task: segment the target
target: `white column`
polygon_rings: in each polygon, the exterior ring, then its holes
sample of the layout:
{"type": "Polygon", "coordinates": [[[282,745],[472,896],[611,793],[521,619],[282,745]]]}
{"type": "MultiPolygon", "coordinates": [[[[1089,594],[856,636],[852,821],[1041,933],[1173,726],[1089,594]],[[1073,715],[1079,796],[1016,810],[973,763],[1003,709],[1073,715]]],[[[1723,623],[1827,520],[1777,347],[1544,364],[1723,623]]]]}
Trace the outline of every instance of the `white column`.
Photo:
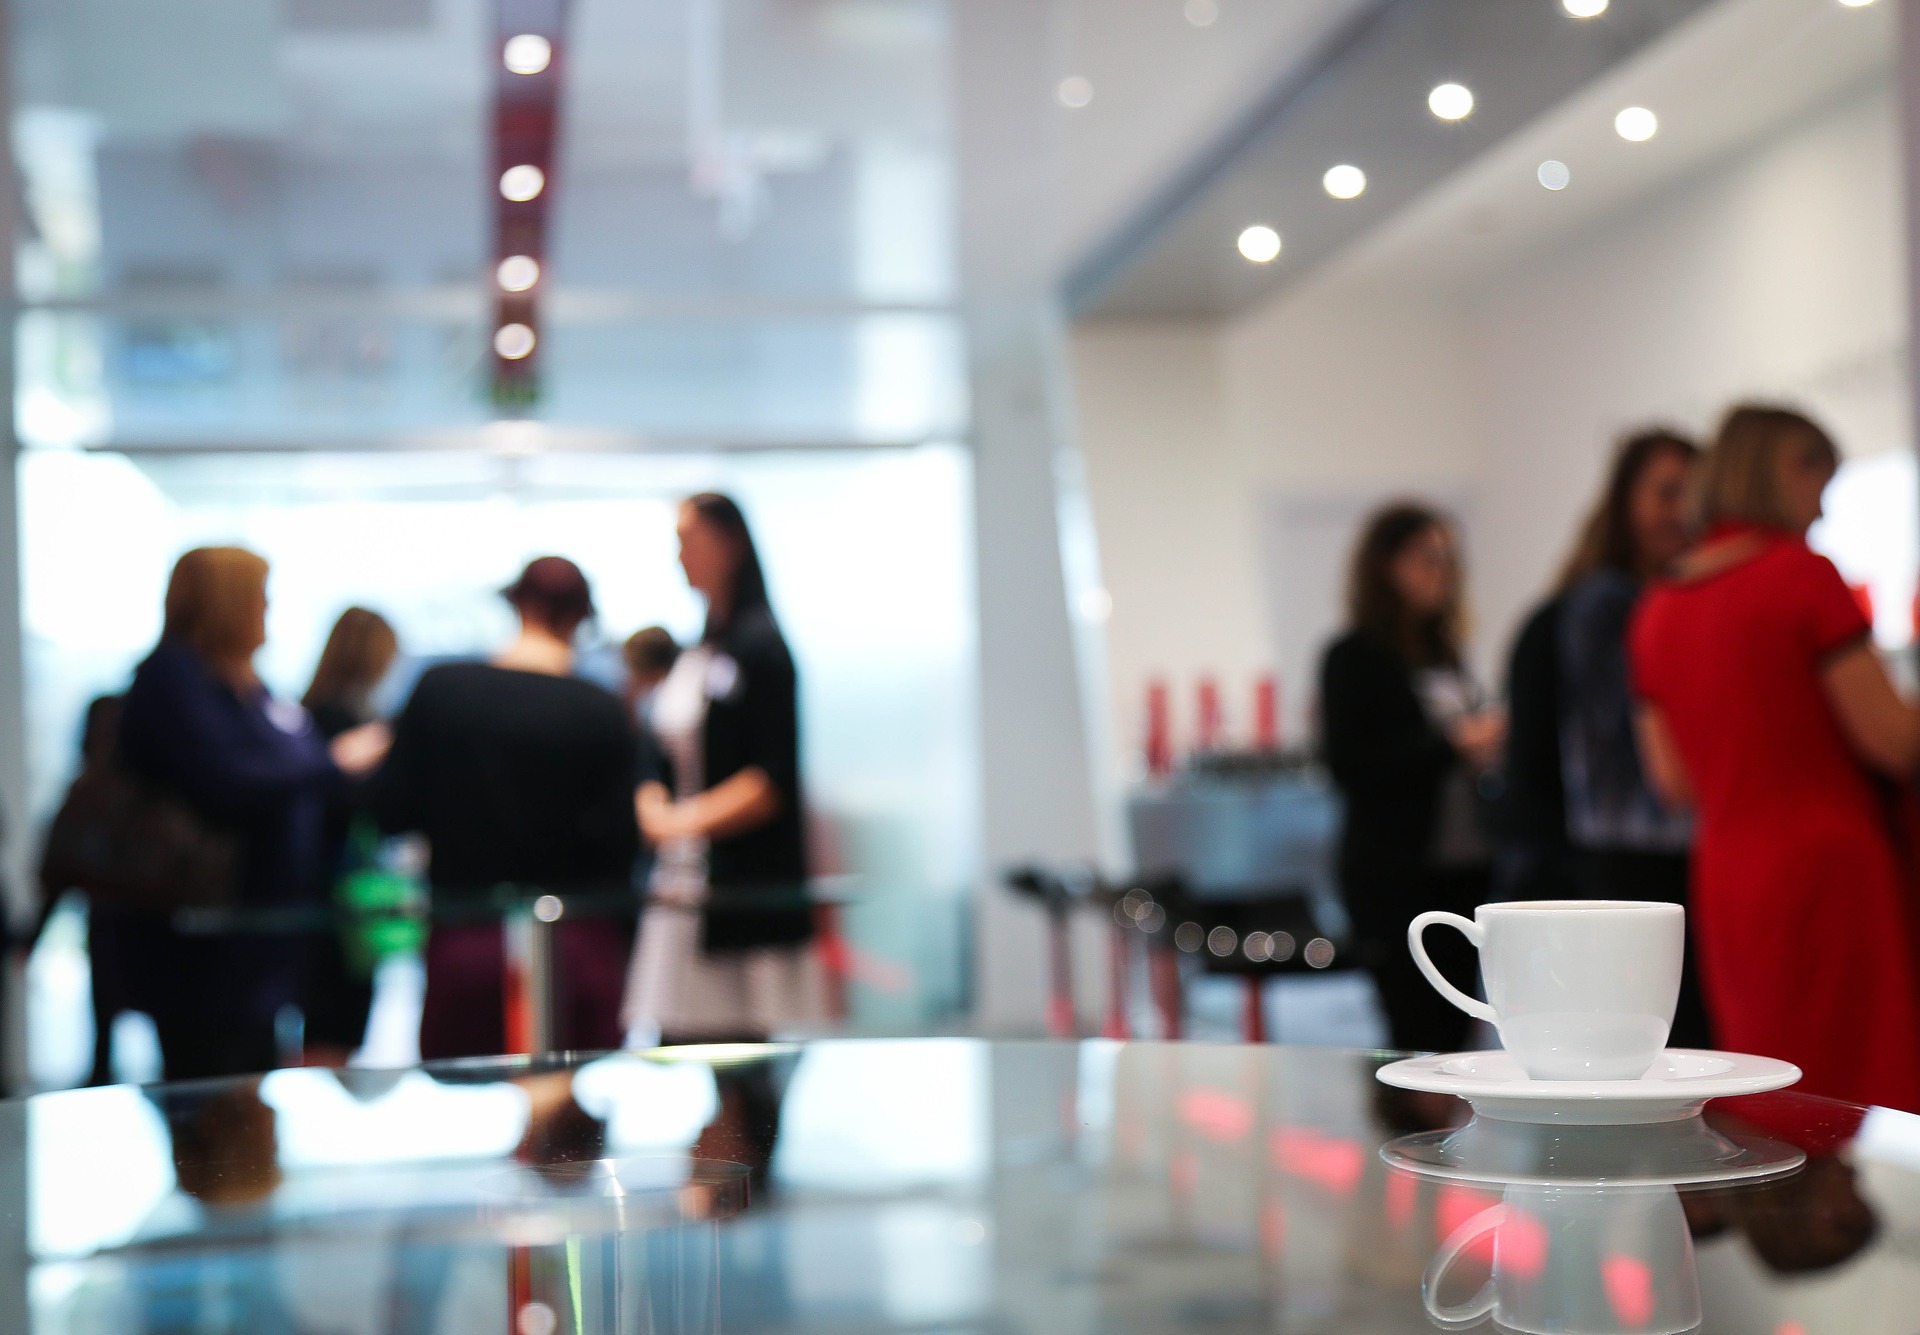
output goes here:
{"type": "MultiPolygon", "coordinates": [[[[1100,854],[1085,685],[1062,558],[1061,499],[1059,452],[1067,448],[1063,334],[1055,293],[1055,160],[1050,28],[1052,5],[1038,0],[965,0],[953,7],[955,99],[959,138],[959,214],[972,395],[981,693],[983,880],[976,919],[975,1016],[984,1029],[1034,1031],[1040,1027],[1045,987],[1044,926],[1038,911],[1013,899],[1000,884],[1000,873],[1018,861],[1089,862],[1100,854]]],[[[1103,962],[1098,951],[1077,951],[1082,997],[1097,995],[1103,962]]]]}

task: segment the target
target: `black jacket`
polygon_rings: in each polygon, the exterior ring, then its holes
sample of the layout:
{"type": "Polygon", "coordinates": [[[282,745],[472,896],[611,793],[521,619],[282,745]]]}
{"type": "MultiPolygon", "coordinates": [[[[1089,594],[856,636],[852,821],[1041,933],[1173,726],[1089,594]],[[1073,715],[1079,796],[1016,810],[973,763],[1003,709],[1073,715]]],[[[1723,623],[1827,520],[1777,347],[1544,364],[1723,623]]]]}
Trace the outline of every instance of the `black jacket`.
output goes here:
{"type": "Polygon", "coordinates": [[[1516,638],[1508,667],[1509,730],[1501,795],[1494,812],[1499,853],[1497,878],[1502,896],[1519,899],[1548,898],[1564,891],[1572,854],[1567,829],[1561,743],[1560,600],[1554,597],[1531,613],[1516,638]]]}
{"type": "Polygon", "coordinates": [[[1355,630],[1335,641],[1324,654],[1320,682],[1322,742],[1325,759],[1346,804],[1339,854],[1342,887],[1357,929],[1366,936],[1372,923],[1392,918],[1401,903],[1419,897],[1429,868],[1441,785],[1459,758],[1449,741],[1430,721],[1417,696],[1409,669],[1391,651],[1355,630]]]}
{"type": "Polygon", "coordinates": [[[797,678],[792,657],[770,609],[746,608],[708,641],[714,655],[704,736],[703,766],[707,786],[713,786],[752,766],[766,772],[780,799],[778,810],[766,823],[727,838],[713,840],[709,852],[710,899],[705,922],[705,948],[720,951],[804,941],[813,933],[812,911],[805,898],[804,802],[799,770],[797,678]]]}

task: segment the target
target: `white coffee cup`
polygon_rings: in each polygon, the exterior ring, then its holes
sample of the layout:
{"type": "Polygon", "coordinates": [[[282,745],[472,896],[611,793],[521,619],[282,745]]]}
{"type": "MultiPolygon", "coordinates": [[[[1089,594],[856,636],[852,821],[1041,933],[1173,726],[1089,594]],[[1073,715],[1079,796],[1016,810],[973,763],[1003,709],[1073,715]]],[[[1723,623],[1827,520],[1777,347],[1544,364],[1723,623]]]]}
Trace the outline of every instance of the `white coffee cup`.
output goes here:
{"type": "Polygon", "coordinates": [[[1684,950],[1684,911],[1671,902],[1599,901],[1526,901],[1481,905],[1472,921],[1451,912],[1424,912],[1408,926],[1408,944],[1423,975],[1451,1004],[1497,1027],[1503,1046],[1514,1054],[1531,1078],[1547,1080],[1633,1080],[1643,1076],[1664,1049],[1677,1002],[1684,950]],[[1462,993],[1439,972],[1423,948],[1422,933],[1436,923],[1458,928],[1477,947],[1488,1003],[1462,993]]]}

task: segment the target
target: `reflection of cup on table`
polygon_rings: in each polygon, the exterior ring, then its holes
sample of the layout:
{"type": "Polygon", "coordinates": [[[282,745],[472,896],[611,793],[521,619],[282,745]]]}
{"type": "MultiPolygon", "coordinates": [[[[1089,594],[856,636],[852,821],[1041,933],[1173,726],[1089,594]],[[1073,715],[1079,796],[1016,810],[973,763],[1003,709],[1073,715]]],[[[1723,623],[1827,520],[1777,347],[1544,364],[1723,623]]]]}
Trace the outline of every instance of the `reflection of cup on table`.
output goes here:
{"type": "Polygon", "coordinates": [[[1532,1335],[1680,1335],[1701,1325],[1702,1311],[1693,1247],[1678,1192],[1672,1187],[1627,1188],[1515,1185],[1507,1187],[1503,1200],[1466,1222],[1444,1243],[1426,1268],[1422,1294],[1429,1317],[1444,1328],[1466,1328],[1492,1316],[1502,1327],[1532,1335]],[[1446,1302],[1451,1276],[1463,1255],[1492,1237],[1492,1276],[1466,1301],[1446,1302]]]}
{"type": "Polygon", "coordinates": [[[1453,1005],[1497,1027],[1502,1042],[1535,1080],[1635,1080],[1645,1074],[1665,1046],[1679,992],[1684,943],[1684,911],[1675,904],[1631,901],[1525,901],[1480,906],[1472,920],[1446,912],[1423,912],[1408,927],[1409,948],[1426,979],[1453,1005]],[[1442,923],[1461,931],[1477,948],[1488,999],[1485,1003],[1461,992],[1440,973],[1426,954],[1421,937],[1427,927],[1442,923]]]}

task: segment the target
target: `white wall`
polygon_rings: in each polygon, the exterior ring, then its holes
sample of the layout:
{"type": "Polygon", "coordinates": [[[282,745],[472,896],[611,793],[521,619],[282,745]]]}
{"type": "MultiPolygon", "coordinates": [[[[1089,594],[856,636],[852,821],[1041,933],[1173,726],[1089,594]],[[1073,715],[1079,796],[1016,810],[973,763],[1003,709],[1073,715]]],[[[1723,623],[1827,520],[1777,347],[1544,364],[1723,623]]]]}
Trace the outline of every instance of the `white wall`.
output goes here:
{"type": "Polygon", "coordinates": [[[1303,719],[1305,673],[1338,619],[1338,579],[1358,516],[1388,494],[1424,493],[1464,515],[1481,670],[1496,676],[1515,622],[1550,578],[1620,431],[1656,419],[1703,431],[1729,400],[1754,395],[1800,402],[1830,424],[1849,453],[1870,453],[1908,444],[1904,236],[1896,108],[1890,85],[1875,82],[1796,120],[1793,127],[1460,282],[1438,240],[1432,272],[1409,282],[1404,239],[1377,265],[1364,245],[1231,326],[1086,325],[1075,334],[1078,413],[1114,610],[1108,652],[1126,739],[1138,735],[1139,681],[1155,670],[1186,679],[1203,668],[1278,662],[1292,728],[1303,719]]]}
{"type": "Polygon", "coordinates": [[[1896,110],[1892,90],[1884,85],[1853,95],[1779,139],[1501,275],[1470,299],[1488,433],[1480,471],[1475,588],[1489,631],[1502,635],[1538,591],[1595,486],[1613,437],[1638,423],[1662,419],[1704,432],[1728,402],[1746,396],[1800,403],[1826,422],[1849,453],[1871,453],[1906,445],[1912,437],[1906,398],[1904,221],[1896,110]]]}
{"type": "Polygon", "coordinates": [[[1303,284],[1280,303],[1225,329],[1157,322],[1105,322],[1082,325],[1073,341],[1079,421],[1113,611],[1107,639],[1119,737],[1127,759],[1137,758],[1147,678],[1164,675],[1174,684],[1179,737],[1189,736],[1195,684],[1203,672],[1221,676],[1227,695],[1229,729],[1241,736],[1250,725],[1252,678],[1278,671],[1285,738],[1308,727],[1317,654],[1337,622],[1344,551],[1361,516],[1386,496],[1421,493],[1457,507],[1467,498],[1478,456],[1477,408],[1463,312],[1342,275],[1303,284]]]}

